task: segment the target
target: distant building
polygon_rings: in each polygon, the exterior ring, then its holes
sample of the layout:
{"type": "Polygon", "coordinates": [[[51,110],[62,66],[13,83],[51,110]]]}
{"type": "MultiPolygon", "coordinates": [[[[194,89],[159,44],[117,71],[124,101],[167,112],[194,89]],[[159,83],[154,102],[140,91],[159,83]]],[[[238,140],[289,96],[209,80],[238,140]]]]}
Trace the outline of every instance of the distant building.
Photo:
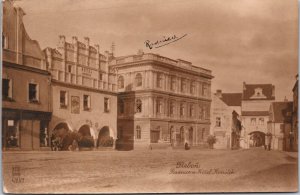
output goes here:
{"type": "Polygon", "coordinates": [[[192,146],[197,146],[206,144],[206,139],[209,133],[210,125],[210,110],[211,98],[210,93],[212,76],[211,71],[197,66],[192,65],[192,63],[180,59],[175,60],[155,54],[139,52],[137,55],[119,57],[110,61],[110,68],[117,74],[118,90],[118,133],[120,145],[132,144],[132,148],[148,148],[177,146],[182,147],[184,143],[188,143],[192,146]]]}
{"type": "Polygon", "coordinates": [[[292,114],[293,102],[283,101],[285,102],[275,102],[271,103],[270,108],[270,112],[268,124],[268,132],[272,134],[272,138],[271,149],[279,150],[290,151],[293,143],[290,141],[292,141],[290,135],[291,130],[292,114]]]}
{"type": "Polygon", "coordinates": [[[78,41],[77,37],[72,37],[72,42],[67,42],[65,36],[60,36],[57,48],[46,48],[44,51],[46,56],[47,68],[50,72],[52,77],[52,104],[53,116],[49,128],[54,135],[57,129],[63,125],[67,127],[67,131],[75,131],[80,133],[84,136],[88,136],[94,138],[94,145],[97,147],[107,146],[114,147],[117,136],[116,126],[117,122],[117,94],[114,74],[109,72],[108,61],[113,56],[107,51],[105,55],[101,54],[99,45],[91,46],[89,38],[85,37],[83,42],[78,41]],[[110,142],[110,144],[103,143],[110,142]]]}
{"type": "Polygon", "coordinates": [[[239,148],[239,142],[241,127],[240,115],[241,109],[241,105],[242,93],[224,93],[220,90],[216,90],[218,91],[212,96],[211,113],[211,124],[210,131],[211,129],[211,134],[216,136],[217,141],[214,146],[214,148],[219,149],[239,148]]]}
{"type": "Polygon", "coordinates": [[[51,104],[50,99],[51,95],[50,84],[51,79],[50,75],[46,70],[44,55],[40,48],[38,42],[30,39],[25,29],[23,22],[24,11],[21,8],[13,6],[12,1],[3,1],[3,18],[2,47],[3,54],[2,90],[2,142],[3,150],[9,150],[13,149],[20,150],[36,150],[49,149],[49,136],[48,125],[51,118],[51,104]]]}
{"type": "Polygon", "coordinates": [[[291,149],[294,151],[298,151],[298,73],[296,76],[296,80],[295,84],[293,88],[293,102],[292,119],[292,129],[290,135],[292,140],[292,144],[291,149]]]}
{"type": "Polygon", "coordinates": [[[246,84],[244,81],[243,85],[242,104],[241,110],[242,122],[243,128],[241,134],[241,146],[245,148],[263,146],[265,143],[265,135],[267,132],[267,122],[269,119],[269,111],[270,105],[275,99],[275,86],[271,84],[246,84]]]}

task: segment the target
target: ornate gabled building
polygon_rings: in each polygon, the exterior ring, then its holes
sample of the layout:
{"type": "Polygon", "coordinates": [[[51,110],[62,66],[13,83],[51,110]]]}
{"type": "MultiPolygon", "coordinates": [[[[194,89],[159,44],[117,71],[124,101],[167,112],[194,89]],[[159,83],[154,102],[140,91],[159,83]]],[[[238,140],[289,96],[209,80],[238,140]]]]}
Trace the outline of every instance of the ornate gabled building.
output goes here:
{"type": "Polygon", "coordinates": [[[70,131],[77,131],[84,136],[89,136],[93,137],[95,145],[100,147],[104,145],[113,147],[117,136],[116,128],[117,120],[117,110],[115,106],[117,103],[117,94],[115,80],[115,75],[108,71],[108,62],[113,55],[107,51],[104,55],[99,52],[99,45],[91,46],[89,38],[85,37],[83,42],[78,41],[77,37],[72,37],[72,42],[67,42],[65,36],[59,36],[57,48],[46,48],[44,51],[46,56],[47,68],[52,77],[52,102],[53,116],[49,128],[53,133],[59,127],[65,126],[70,131]],[[113,139],[113,144],[108,144],[103,142],[109,142],[113,139]]]}
{"type": "Polygon", "coordinates": [[[3,9],[2,55],[2,63],[3,67],[2,72],[2,144],[3,150],[37,150],[49,148],[49,136],[48,125],[51,118],[51,104],[50,75],[46,70],[45,57],[37,41],[31,40],[26,31],[23,22],[24,11],[19,7],[15,7],[12,1],[2,1],[3,9]]]}
{"type": "Polygon", "coordinates": [[[270,105],[275,99],[275,86],[271,84],[246,84],[244,81],[243,85],[242,104],[241,108],[242,124],[243,128],[241,134],[241,146],[245,148],[261,146],[265,145],[265,135],[267,132],[267,122],[269,119],[269,111],[270,105]]]}
{"type": "Polygon", "coordinates": [[[154,54],[140,52],[136,55],[121,57],[111,60],[109,64],[110,69],[116,73],[118,86],[118,133],[120,145],[127,145],[131,148],[148,148],[176,146],[188,143],[192,146],[197,146],[205,143],[210,127],[210,110],[211,98],[210,94],[212,74],[210,70],[195,66],[191,63],[180,59],[176,60],[154,54]]]}

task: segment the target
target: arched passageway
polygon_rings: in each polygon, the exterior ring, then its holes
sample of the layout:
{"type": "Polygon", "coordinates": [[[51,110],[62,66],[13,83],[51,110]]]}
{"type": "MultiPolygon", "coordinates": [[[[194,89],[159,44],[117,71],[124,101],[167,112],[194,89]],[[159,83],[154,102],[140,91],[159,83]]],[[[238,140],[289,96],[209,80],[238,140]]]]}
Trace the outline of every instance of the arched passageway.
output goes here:
{"type": "Polygon", "coordinates": [[[264,146],[265,144],[265,133],[264,133],[260,131],[256,131],[249,133],[250,137],[250,145],[248,146],[253,147],[257,147],[264,146]]]}
{"type": "Polygon", "coordinates": [[[110,133],[110,128],[107,126],[105,126],[101,128],[98,135],[97,143],[97,147],[113,147],[114,141],[112,135],[110,133]]]}

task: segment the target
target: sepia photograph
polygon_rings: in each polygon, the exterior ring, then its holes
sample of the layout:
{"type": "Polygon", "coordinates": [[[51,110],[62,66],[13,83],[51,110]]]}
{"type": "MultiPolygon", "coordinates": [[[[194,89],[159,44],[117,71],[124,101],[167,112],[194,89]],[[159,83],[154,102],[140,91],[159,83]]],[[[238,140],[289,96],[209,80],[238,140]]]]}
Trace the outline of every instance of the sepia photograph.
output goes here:
{"type": "Polygon", "coordinates": [[[299,17],[298,0],[83,0],[2,0],[2,51],[1,55],[2,97],[1,122],[2,140],[2,188],[4,193],[19,194],[71,194],[144,193],[209,193],[298,192],[298,93],[299,17]]]}

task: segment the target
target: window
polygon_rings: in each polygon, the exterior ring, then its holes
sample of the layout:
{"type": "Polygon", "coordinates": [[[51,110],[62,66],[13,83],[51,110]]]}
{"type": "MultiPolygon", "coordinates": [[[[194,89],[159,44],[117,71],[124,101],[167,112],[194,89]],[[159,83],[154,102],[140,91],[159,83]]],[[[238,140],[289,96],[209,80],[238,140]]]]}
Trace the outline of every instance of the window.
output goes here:
{"type": "Polygon", "coordinates": [[[7,148],[12,148],[19,147],[19,121],[17,120],[6,120],[7,131],[6,132],[5,139],[5,143],[4,143],[7,148]]]}
{"type": "Polygon", "coordinates": [[[250,121],[251,119],[250,123],[251,121],[251,125],[256,125],[256,118],[251,118],[250,121]]]}
{"type": "Polygon", "coordinates": [[[2,34],[2,48],[4,49],[8,49],[8,37],[2,34]]]}
{"type": "Polygon", "coordinates": [[[102,81],[102,74],[100,72],[99,76],[99,80],[102,81]]]}
{"type": "Polygon", "coordinates": [[[194,109],[193,105],[190,105],[190,114],[189,112],[190,117],[193,117],[194,113],[194,109]]]}
{"type": "Polygon", "coordinates": [[[2,96],[3,100],[11,99],[12,97],[12,88],[11,83],[13,82],[9,79],[2,79],[2,96]]]}
{"type": "Polygon", "coordinates": [[[136,139],[141,139],[141,127],[140,126],[136,126],[136,139]]]}
{"type": "Polygon", "coordinates": [[[124,102],[125,101],[121,100],[119,102],[119,112],[120,114],[124,114],[124,108],[125,104],[124,106],[124,102]]]}
{"type": "Polygon", "coordinates": [[[196,86],[195,88],[195,82],[193,81],[192,80],[190,88],[190,92],[191,94],[195,94],[195,90],[196,86]]]}
{"type": "Polygon", "coordinates": [[[104,98],[104,112],[109,112],[110,110],[110,102],[109,98],[104,98]]]}
{"type": "Polygon", "coordinates": [[[205,128],[203,128],[201,134],[201,138],[203,141],[204,138],[205,128]]]}
{"type": "Polygon", "coordinates": [[[29,83],[29,102],[35,103],[38,102],[38,85],[33,83],[29,83]]]}
{"type": "Polygon", "coordinates": [[[203,119],[206,119],[207,117],[206,107],[204,106],[202,109],[202,115],[203,119]]]}
{"type": "Polygon", "coordinates": [[[186,88],[186,82],[184,78],[182,78],[181,81],[181,92],[184,93],[186,88]]]}
{"type": "Polygon", "coordinates": [[[157,73],[157,86],[158,88],[162,88],[163,78],[162,79],[162,74],[161,73],[157,73]]]}
{"type": "Polygon", "coordinates": [[[83,95],[83,107],[85,111],[89,111],[91,108],[91,99],[90,95],[83,95]]]}
{"type": "Polygon", "coordinates": [[[176,87],[176,79],[173,75],[173,77],[171,77],[171,90],[174,91],[175,91],[176,87]]]}
{"type": "Polygon", "coordinates": [[[60,108],[67,108],[68,102],[67,92],[65,91],[60,91],[60,108]]]}
{"type": "Polygon", "coordinates": [[[216,117],[216,127],[221,127],[221,118],[220,117],[216,117]]]}
{"type": "Polygon", "coordinates": [[[259,123],[260,125],[264,125],[264,118],[259,118],[259,123]]]}
{"type": "Polygon", "coordinates": [[[73,72],[72,71],[72,65],[68,65],[67,68],[68,68],[67,71],[69,73],[73,72]]]}
{"type": "Polygon", "coordinates": [[[203,82],[202,89],[202,95],[205,96],[207,95],[207,91],[208,89],[207,84],[204,84],[203,82]]]}
{"type": "Polygon", "coordinates": [[[156,102],[156,107],[157,105],[156,109],[157,107],[156,112],[158,113],[162,113],[162,102],[159,98],[156,102]]]}
{"type": "Polygon", "coordinates": [[[142,111],[142,101],[139,99],[137,99],[136,102],[136,113],[141,113],[142,111]]]}
{"type": "Polygon", "coordinates": [[[170,113],[171,115],[175,114],[175,106],[173,102],[171,102],[170,105],[170,113]]]}
{"type": "Polygon", "coordinates": [[[142,85],[142,75],[139,73],[138,73],[135,78],[135,83],[137,87],[143,86],[142,85]]]}
{"type": "Polygon", "coordinates": [[[184,114],[184,104],[182,102],[180,105],[180,116],[183,116],[184,114]]]}
{"type": "Polygon", "coordinates": [[[119,89],[123,89],[124,87],[124,77],[123,76],[119,76],[118,81],[118,87],[119,89]]]}

